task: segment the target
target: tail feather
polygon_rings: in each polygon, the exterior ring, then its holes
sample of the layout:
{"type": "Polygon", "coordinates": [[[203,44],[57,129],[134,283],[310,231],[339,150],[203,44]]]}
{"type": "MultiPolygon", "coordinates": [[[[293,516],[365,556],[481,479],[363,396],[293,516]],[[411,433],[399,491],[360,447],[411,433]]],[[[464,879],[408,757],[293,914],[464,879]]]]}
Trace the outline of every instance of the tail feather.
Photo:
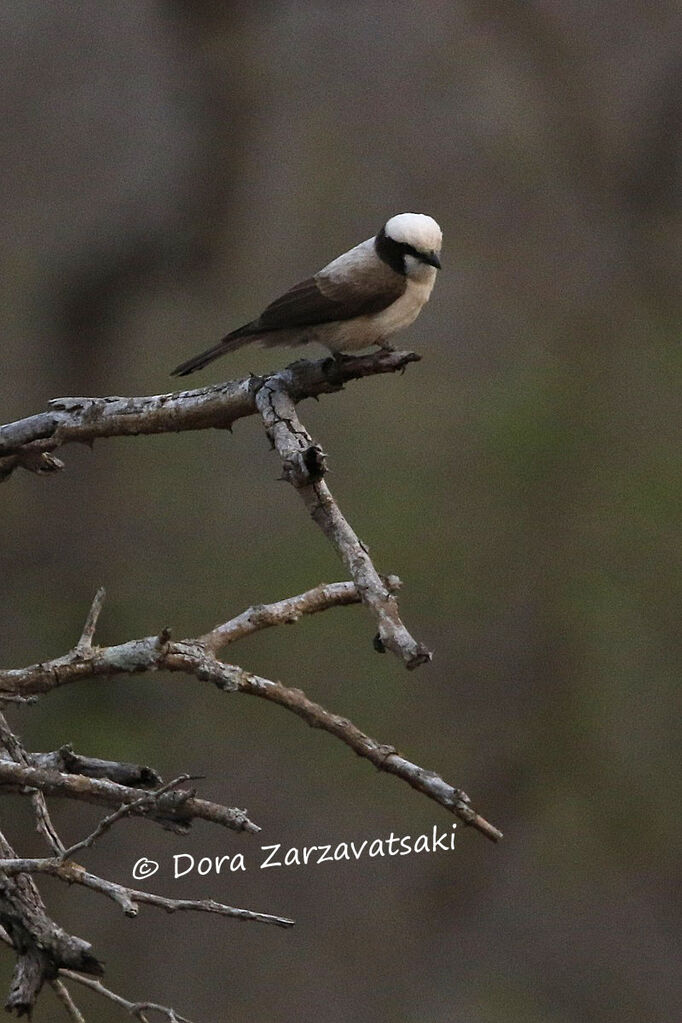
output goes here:
{"type": "Polygon", "coordinates": [[[237,349],[257,338],[246,326],[229,334],[215,345],[182,363],[171,372],[171,376],[186,376],[202,368],[222,355],[237,349]]]}

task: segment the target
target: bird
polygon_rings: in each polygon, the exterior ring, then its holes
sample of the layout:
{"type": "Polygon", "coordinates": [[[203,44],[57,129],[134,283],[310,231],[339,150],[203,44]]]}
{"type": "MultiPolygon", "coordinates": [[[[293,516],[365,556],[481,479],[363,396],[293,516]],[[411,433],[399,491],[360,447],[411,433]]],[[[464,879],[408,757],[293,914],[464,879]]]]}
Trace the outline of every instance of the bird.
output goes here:
{"type": "Polygon", "coordinates": [[[214,360],[247,344],[257,342],[266,347],[293,346],[316,342],[326,346],[335,358],[342,359],[345,353],[375,346],[392,350],[386,339],[413,322],[430,296],[439,270],[442,233],[436,221],[431,216],[409,212],[391,216],[374,237],[362,242],[329,263],[314,275],[295,285],[266,307],[257,318],[229,333],[212,347],[177,366],[170,375],[184,376],[203,368],[214,360]]]}

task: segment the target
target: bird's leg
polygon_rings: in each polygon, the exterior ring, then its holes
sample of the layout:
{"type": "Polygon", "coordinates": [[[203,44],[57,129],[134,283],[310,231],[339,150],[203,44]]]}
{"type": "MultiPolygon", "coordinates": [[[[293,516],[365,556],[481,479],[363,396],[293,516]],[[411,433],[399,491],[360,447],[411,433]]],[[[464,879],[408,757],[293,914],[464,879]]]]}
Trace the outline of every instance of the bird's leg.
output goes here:
{"type": "Polygon", "coordinates": [[[397,350],[384,339],[376,342],[378,350],[391,353],[397,350]]]}

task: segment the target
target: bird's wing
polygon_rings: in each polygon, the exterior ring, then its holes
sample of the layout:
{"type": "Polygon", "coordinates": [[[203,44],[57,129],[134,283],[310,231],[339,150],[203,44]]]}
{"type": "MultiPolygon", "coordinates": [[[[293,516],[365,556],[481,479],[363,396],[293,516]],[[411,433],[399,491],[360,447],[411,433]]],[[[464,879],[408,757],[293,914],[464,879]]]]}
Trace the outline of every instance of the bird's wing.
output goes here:
{"type": "Polygon", "coordinates": [[[251,326],[252,330],[275,330],[293,327],[309,326],[350,319],[379,312],[397,300],[404,292],[406,285],[404,277],[380,265],[376,270],[357,275],[352,279],[322,272],[296,285],[269,305],[251,326]]]}
{"type": "Polygon", "coordinates": [[[314,276],[296,285],[269,305],[258,318],[233,331],[206,351],[180,365],[173,371],[173,375],[183,376],[203,367],[220,356],[253,341],[260,340],[268,344],[276,343],[277,334],[265,341],[270,332],[283,331],[351,319],[380,312],[401,297],[407,286],[406,278],[393,270],[374,255],[374,239],[369,239],[330,263],[314,276]]]}

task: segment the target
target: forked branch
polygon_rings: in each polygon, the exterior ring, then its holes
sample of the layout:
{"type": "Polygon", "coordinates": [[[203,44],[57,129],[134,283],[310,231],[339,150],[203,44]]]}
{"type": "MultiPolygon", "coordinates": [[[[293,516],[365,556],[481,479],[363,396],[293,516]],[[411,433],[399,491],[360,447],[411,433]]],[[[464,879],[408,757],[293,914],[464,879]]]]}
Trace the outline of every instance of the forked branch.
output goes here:
{"type": "Polygon", "coordinates": [[[312,518],[335,548],[351,575],[361,599],[374,615],[378,626],[375,648],[381,652],[388,648],[401,659],[409,670],[431,660],[431,652],[412,637],[400,619],[396,597],[389,580],[380,576],[371,560],[367,546],[360,540],[342,513],[324,479],[326,464],[324,452],[314,441],[297,416],[294,400],[280,381],[273,378],[265,381],[256,394],[256,401],[268,434],[282,461],[284,479],[292,484],[301,497],[312,518]]]}
{"type": "MultiPolygon", "coordinates": [[[[182,672],[213,684],[222,691],[243,693],[267,699],[295,713],[313,726],[329,732],[380,769],[396,775],[493,841],[501,838],[501,832],[473,810],[468,797],[463,791],[448,784],[439,775],[420,767],[401,755],[391,746],[372,739],[345,718],[331,713],[307,698],[301,691],[255,675],[238,666],[218,660],[210,646],[221,645],[219,638],[240,631],[230,623],[247,621],[251,610],[206,634],[207,644],[201,640],[189,639],[173,642],[167,634],[134,640],[112,647],[92,647],[86,651],[78,647],[62,657],[23,668],[0,672],[0,691],[23,695],[45,693],[56,687],[104,674],[108,676],[159,671],[182,672]]],[[[30,784],[48,793],[58,791],[88,792],[80,797],[92,799],[91,779],[83,779],[75,786],[65,779],[45,778],[37,768],[28,769],[0,762],[0,784],[30,784]]],[[[322,585],[313,591],[282,601],[282,614],[277,614],[276,604],[268,605],[266,615],[270,623],[291,621],[291,608],[320,611],[326,598],[328,608],[336,605],[340,596],[350,597],[348,584],[322,585]],[[314,599],[306,599],[311,592],[316,595],[314,599]]],[[[130,800],[140,795],[131,789],[130,800]]]]}
{"type": "Polygon", "coordinates": [[[213,428],[228,429],[239,419],[256,414],[255,393],[266,380],[279,382],[297,403],[306,398],[341,391],[346,382],[377,374],[393,373],[420,359],[416,353],[381,351],[375,354],[348,359],[338,366],[331,358],[317,361],[301,360],[281,370],[260,377],[252,375],[245,378],[200,388],[143,397],[68,397],[53,399],[48,410],[0,427],[0,480],[7,477],[18,467],[42,473],[63,469],[64,464],[51,453],[74,441],[89,444],[100,438],[165,433],[213,428]]]}

